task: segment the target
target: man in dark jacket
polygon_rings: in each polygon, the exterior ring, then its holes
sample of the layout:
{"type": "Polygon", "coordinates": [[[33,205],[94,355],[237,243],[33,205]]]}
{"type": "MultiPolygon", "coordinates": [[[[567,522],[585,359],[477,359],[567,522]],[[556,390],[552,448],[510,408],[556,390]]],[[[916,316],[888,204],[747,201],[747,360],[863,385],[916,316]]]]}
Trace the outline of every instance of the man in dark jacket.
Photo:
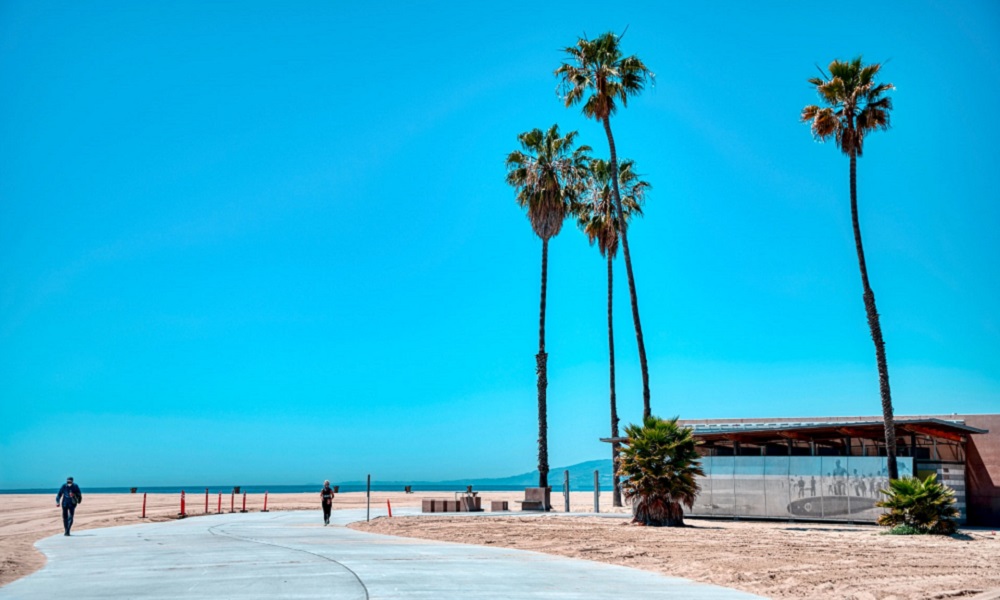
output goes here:
{"type": "Polygon", "coordinates": [[[329,525],[334,496],[334,491],[331,489],[329,480],[326,480],[320,494],[322,507],[324,516],[324,524],[329,525]]]}
{"type": "Polygon", "coordinates": [[[64,535],[69,536],[73,522],[76,506],[82,502],[82,494],[80,488],[74,482],[73,477],[68,477],[66,483],[60,489],[56,497],[56,505],[62,507],[62,513],[64,528],[64,535]]]}

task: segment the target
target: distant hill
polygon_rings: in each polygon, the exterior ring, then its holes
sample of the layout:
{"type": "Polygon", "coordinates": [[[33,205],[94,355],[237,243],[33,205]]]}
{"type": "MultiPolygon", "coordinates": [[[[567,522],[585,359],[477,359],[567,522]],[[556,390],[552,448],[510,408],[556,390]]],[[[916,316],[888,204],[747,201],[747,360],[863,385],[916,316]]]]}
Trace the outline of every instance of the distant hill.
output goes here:
{"type": "MultiPolygon", "coordinates": [[[[609,458],[584,462],[569,466],[549,468],[548,482],[554,491],[562,491],[565,471],[569,471],[570,487],[572,491],[589,491],[593,490],[595,470],[599,472],[599,485],[602,490],[612,490],[612,462],[609,458]]],[[[460,485],[471,485],[475,487],[494,488],[508,488],[513,489],[537,486],[539,474],[537,470],[501,478],[476,478],[439,482],[450,487],[460,485]]]]}
{"type": "MultiPolygon", "coordinates": [[[[538,485],[538,470],[500,478],[469,478],[446,481],[398,481],[372,480],[372,491],[400,491],[407,485],[415,491],[461,491],[471,484],[476,491],[505,490],[517,490],[538,485]]],[[[570,487],[572,491],[593,491],[594,470],[599,471],[599,483],[601,491],[610,491],[612,487],[612,461],[607,459],[584,462],[565,467],[553,467],[549,473],[549,483],[555,495],[562,491],[565,471],[570,471],[570,487]]],[[[279,484],[248,484],[237,482],[248,494],[258,494],[267,491],[274,493],[292,493],[317,492],[318,486],[314,483],[297,485],[279,484]]],[[[221,493],[229,494],[234,484],[223,485],[198,483],[194,485],[149,486],[141,487],[139,492],[162,493],[178,493],[182,490],[192,491],[210,488],[212,494],[221,493]]],[[[336,481],[341,492],[357,492],[366,490],[366,481],[336,481]]],[[[0,490],[0,494],[18,493],[47,494],[54,493],[51,488],[0,490]]],[[[88,489],[90,493],[129,493],[129,487],[98,487],[88,489]]]]}

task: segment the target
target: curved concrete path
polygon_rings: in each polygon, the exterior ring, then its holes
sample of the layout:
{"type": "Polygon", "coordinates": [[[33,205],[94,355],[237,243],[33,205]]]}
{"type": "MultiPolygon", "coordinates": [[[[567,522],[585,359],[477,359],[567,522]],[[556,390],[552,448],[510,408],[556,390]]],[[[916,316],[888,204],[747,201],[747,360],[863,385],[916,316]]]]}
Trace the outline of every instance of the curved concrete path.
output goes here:
{"type": "MultiPolygon", "coordinates": [[[[371,600],[376,599],[585,599],[630,597],[648,599],[743,600],[758,597],[733,590],[627,568],[522,551],[383,536],[354,531],[342,525],[364,518],[364,510],[334,511],[331,527],[323,527],[319,511],[231,514],[192,518],[185,520],[81,531],[68,538],[60,535],[42,539],[35,545],[49,557],[44,569],[0,589],[0,599],[21,599],[71,597],[75,600],[117,598],[177,598],[234,599],[262,598],[371,600]]],[[[397,514],[417,514],[414,510],[402,509],[397,514]]]]}

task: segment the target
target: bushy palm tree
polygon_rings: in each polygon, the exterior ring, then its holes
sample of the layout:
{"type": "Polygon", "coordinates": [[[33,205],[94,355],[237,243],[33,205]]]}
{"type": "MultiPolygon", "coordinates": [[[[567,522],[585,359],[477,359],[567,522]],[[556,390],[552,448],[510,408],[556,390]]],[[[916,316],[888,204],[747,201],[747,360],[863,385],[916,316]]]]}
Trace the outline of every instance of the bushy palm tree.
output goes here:
{"type": "MultiPolygon", "coordinates": [[[[619,237],[618,230],[619,224],[612,192],[610,163],[601,159],[596,159],[591,162],[590,170],[591,174],[588,196],[581,204],[578,222],[591,244],[596,246],[607,263],[607,302],[611,438],[617,438],[619,434],[619,422],[616,399],[614,337],[613,318],[613,260],[617,254],[619,237]]],[[[618,178],[624,212],[624,221],[626,228],[632,216],[641,216],[641,206],[647,190],[651,187],[649,183],[640,179],[634,168],[634,160],[624,159],[618,171],[618,178]]],[[[613,506],[622,507],[620,479],[616,470],[613,475],[613,506]]],[[[613,468],[617,468],[620,445],[613,441],[612,448],[613,468]]]]}
{"type": "Polygon", "coordinates": [[[936,476],[932,474],[925,479],[909,477],[889,481],[889,489],[881,492],[887,497],[876,505],[890,510],[886,514],[880,515],[877,521],[879,525],[894,527],[902,524],[920,533],[950,534],[955,532],[957,524],[955,520],[959,515],[955,502],[954,491],[936,480],[936,476]]]}
{"type": "Polygon", "coordinates": [[[626,230],[623,222],[624,212],[617,174],[618,168],[617,153],[609,119],[616,111],[619,105],[626,108],[629,97],[637,95],[654,76],[637,56],[623,56],[619,43],[620,37],[610,31],[593,40],[579,39],[575,45],[565,49],[570,61],[561,65],[554,73],[560,78],[564,102],[567,107],[583,102],[583,114],[602,123],[609,143],[611,180],[629,288],[631,305],[643,383],[644,418],[650,415],[650,400],[649,377],[635,284],[626,230]]]}
{"type": "Polygon", "coordinates": [[[621,451],[618,471],[623,478],[622,487],[625,498],[632,503],[633,522],[657,526],[683,526],[683,504],[691,509],[699,490],[695,477],[704,475],[696,448],[699,442],[694,438],[691,428],[678,425],[678,419],[664,420],[650,416],[644,418],[642,426],[633,424],[626,427],[625,432],[628,439],[621,451]]]}
{"type": "Polygon", "coordinates": [[[539,435],[538,439],[539,487],[548,487],[547,475],[549,470],[547,448],[547,355],[545,351],[545,327],[548,249],[549,240],[560,232],[565,219],[574,211],[577,200],[585,189],[589,163],[589,146],[575,146],[577,134],[574,130],[561,137],[557,124],[545,131],[535,129],[518,135],[521,149],[510,153],[506,160],[507,173],[506,181],[517,190],[517,203],[526,211],[533,230],[542,241],[541,292],[539,328],[539,348],[536,359],[539,435]]]}
{"type": "Polygon", "coordinates": [[[895,87],[890,83],[879,83],[875,80],[882,66],[877,63],[864,65],[860,56],[850,61],[834,60],[829,66],[829,74],[821,72],[822,76],[808,80],[816,89],[825,106],[809,105],[802,110],[801,121],[810,123],[814,138],[823,141],[833,138],[839,149],[850,158],[850,194],[852,221],[857,254],[863,287],[863,299],[871,335],[875,348],[888,459],[888,474],[890,479],[898,478],[894,421],[885,348],[873,291],[870,286],[862,242],[857,206],[856,169],[857,158],[862,156],[865,136],[877,130],[887,130],[890,126],[891,98],[885,95],[895,87]]]}

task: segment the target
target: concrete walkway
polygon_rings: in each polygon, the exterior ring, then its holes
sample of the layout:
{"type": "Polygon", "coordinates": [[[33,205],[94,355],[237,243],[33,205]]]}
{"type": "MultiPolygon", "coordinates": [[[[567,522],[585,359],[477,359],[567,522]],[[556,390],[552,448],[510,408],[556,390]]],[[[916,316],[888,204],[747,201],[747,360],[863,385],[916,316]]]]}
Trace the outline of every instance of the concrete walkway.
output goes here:
{"type": "MultiPolygon", "coordinates": [[[[529,552],[383,536],[350,530],[342,525],[364,518],[364,510],[335,511],[331,527],[323,527],[320,511],[231,514],[84,531],[69,537],[59,535],[40,540],[36,546],[49,557],[45,568],[0,589],[0,599],[31,599],[182,598],[229,599],[265,598],[366,600],[371,599],[579,599],[614,598],[726,600],[757,598],[751,594],[632,569],[529,552]]],[[[401,509],[396,514],[416,514],[415,510],[401,509]]]]}

